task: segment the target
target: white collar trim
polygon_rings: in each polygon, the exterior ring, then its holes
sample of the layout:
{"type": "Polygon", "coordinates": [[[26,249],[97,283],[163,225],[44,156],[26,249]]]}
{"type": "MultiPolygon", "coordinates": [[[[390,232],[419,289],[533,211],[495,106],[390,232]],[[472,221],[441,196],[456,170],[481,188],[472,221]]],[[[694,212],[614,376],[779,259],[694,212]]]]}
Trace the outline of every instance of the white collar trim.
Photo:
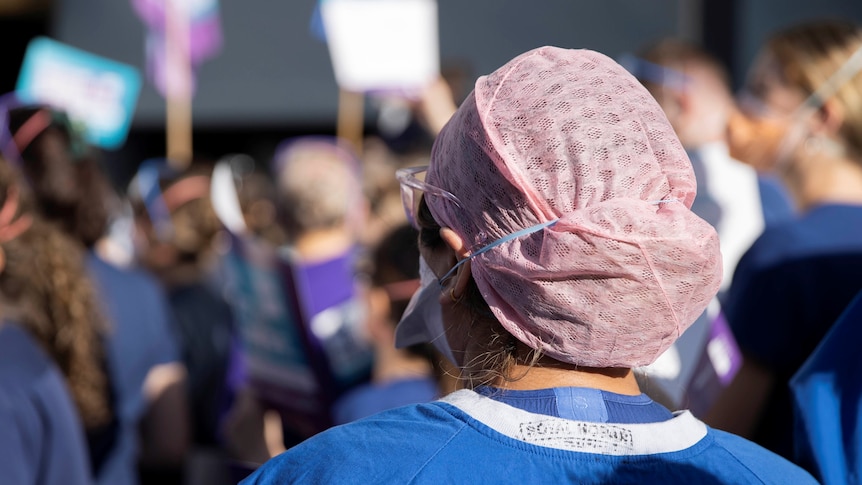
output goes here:
{"type": "Polygon", "coordinates": [[[446,396],[441,401],[456,407],[478,421],[498,432],[513,439],[533,445],[577,452],[620,456],[643,455],[674,452],[690,448],[706,436],[708,427],[687,411],[677,412],[671,420],[656,423],[630,424],[601,423],[578,421],[531,413],[494,400],[469,390],[460,390],[446,396]]]}

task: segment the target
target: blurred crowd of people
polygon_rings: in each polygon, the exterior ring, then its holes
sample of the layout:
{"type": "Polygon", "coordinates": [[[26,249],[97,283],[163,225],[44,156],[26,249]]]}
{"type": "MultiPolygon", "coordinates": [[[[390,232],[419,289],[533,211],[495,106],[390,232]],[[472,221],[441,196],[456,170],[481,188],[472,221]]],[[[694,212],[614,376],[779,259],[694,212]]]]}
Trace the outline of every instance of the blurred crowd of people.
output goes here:
{"type": "MultiPolygon", "coordinates": [[[[216,161],[197,160],[181,171],[166,159],[144,160],[129,186],[116,191],[104,173],[97,153],[62,113],[47,106],[9,105],[0,164],[0,468],[4,483],[199,484],[236,483],[270,458],[327,429],[395,407],[435,400],[473,381],[432,342],[396,348],[396,325],[420,285],[418,231],[410,225],[402,204],[409,199],[394,175],[399,168],[428,164],[429,147],[398,154],[379,138],[365,140],[363,154],[341,140],[320,136],[285,140],[267,161],[231,153],[216,161]]],[[[742,356],[733,376],[697,412],[708,425],[742,435],[823,477],[815,457],[799,455],[793,419],[800,419],[789,384],[862,286],[862,28],[832,21],[803,24],[776,33],[764,47],[747,78],[744,95],[734,96],[727,71],[714,57],[693,44],[667,38],[623,62],[658,102],[689,157],[698,183],[692,210],[715,228],[721,244],[723,276],[708,324],[722,315],[742,356]]],[[[411,104],[412,114],[433,140],[458,106],[442,78],[411,104]]],[[[686,408],[699,397],[661,390],[662,370],[645,366],[639,378],[646,392],[673,410],[686,408]]]]}

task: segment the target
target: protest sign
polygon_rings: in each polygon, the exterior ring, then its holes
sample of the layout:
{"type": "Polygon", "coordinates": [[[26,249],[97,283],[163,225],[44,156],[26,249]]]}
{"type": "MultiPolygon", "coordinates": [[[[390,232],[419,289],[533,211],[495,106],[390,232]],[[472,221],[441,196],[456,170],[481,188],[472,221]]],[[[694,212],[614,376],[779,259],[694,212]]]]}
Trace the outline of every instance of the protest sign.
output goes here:
{"type": "Polygon", "coordinates": [[[219,162],[214,170],[211,187],[211,196],[216,214],[229,231],[229,244],[222,257],[226,289],[236,313],[238,335],[244,364],[244,379],[266,406],[279,410],[286,427],[301,436],[310,436],[332,425],[330,410],[332,402],[343,392],[366,379],[371,365],[371,345],[361,336],[365,315],[352,273],[333,272],[331,263],[320,266],[298,262],[286,248],[277,249],[252,234],[244,222],[231,162],[242,162],[245,156],[233,154],[219,162]],[[326,295],[316,294],[314,281],[325,283],[326,295]],[[312,302],[326,301],[325,308],[317,308],[312,302]]]}
{"type": "Polygon", "coordinates": [[[41,37],[33,40],[28,46],[16,86],[16,94],[22,103],[33,104],[46,104],[65,111],[72,121],[83,124],[87,141],[107,149],[119,148],[126,139],[141,87],[140,73],[134,67],[89,53],[48,38],[41,37]]]}
{"type": "Polygon", "coordinates": [[[724,388],[728,386],[735,376],[742,364],[742,355],[720,308],[720,304],[715,298],[708,308],[680,337],[677,341],[652,364],[638,369],[638,375],[647,394],[671,409],[688,409],[697,416],[705,416],[724,388]]]}
{"type": "Polygon", "coordinates": [[[148,29],[146,42],[147,66],[148,75],[156,88],[162,95],[167,95],[171,84],[182,84],[181,91],[193,91],[195,82],[193,74],[187,80],[185,74],[178,75],[176,71],[186,71],[173,65],[175,61],[168,57],[168,38],[173,33],[183,37],[173,42],[182,42],[186,55],[181,62],[187,62],[193,70],[206,60],[215,56],[221,51],[223,40],[219,8],[217,0],[132,0],[133,8],[148,29]]]}
{"type": "Polygon", "coordinates": [[[325,0],[320,4],[323,23],[337,82],[342,89],[357,92],[384,91],[415,92],[434,80],[439,75],[439,49],[437,7],[435,0],[325,0]]]}

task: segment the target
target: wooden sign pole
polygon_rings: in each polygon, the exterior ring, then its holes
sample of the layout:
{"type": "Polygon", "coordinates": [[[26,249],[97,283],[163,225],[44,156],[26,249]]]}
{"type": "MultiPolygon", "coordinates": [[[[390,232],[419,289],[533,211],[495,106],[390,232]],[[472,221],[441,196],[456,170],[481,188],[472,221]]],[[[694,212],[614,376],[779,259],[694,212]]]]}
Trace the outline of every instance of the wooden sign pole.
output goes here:
{"type": "Polygon", "coordinates": [[[357,156],[361,156],[363,139],[364,121],[364,95],[361,93],[339,89],[339,95],[336,134],[339,139],[344,140],[351,144],[352,148],[357,156]]]}
{"type": "Polygon", "coordinates": [[[192,69],[190,57],[190,40],[188,11],[175,0],[165,0],[165,19],[166,79],[166,155],[171,166],[175,169],[181,171],[188,167],[192,159],[192,69]]]}

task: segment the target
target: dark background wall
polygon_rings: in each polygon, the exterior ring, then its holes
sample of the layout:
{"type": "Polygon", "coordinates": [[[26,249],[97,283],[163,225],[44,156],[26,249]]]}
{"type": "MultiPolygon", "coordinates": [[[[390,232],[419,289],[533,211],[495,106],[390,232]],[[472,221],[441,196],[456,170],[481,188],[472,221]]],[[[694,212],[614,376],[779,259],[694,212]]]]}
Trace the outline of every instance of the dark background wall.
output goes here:
{"type": "Polygon", "coordinates": [[[743,81],[746,70],[756,55],[759,46],[764,42],[771,32],[808,19],[829,18],[837,18],[851,20],[858,23],[862,22],[862,1],[854,0],[819,0],[815,1],[805,0],[737,0],[734,21],[734,55],[731,66],[735,81],[739,84],[743,81]]]}
{"type": "MultiPolygon", "coordinates": [[[[221,2],[225,48],[219,57],[205,63],[199,71],[199,88],[195,100],[195,120],[201,126],[229,126],[241,123],[267,125],[331,123],[336,111],[337,90],[326,45],[310,35],[310,19],[316,2],[312,0],[244,0],[221,2]]],[[[442,63],[467,67],[476,73],[487,73],[524,50],[548,44],[570,47],[589,47],[614,56],[648,39],[677,32],[677,0],[606,0],[599,2],[548,0],[527,3],[522,0],[438,0],[442,63]]],[[[132,11],[129,0],[58,0],[53,31],[58,39],[89,51],[142,67],[144,29],[132,11]]],[[[149,85],[142,93],[135,124],[143,127],[161,124],[164,114],[162,100],[149,85]]]]}
{"type": "MultiPolygon", "coordinates": [[[[476,75],[487,73],[521,52],[542,45],[593,48],[614,57],[637,49],[661,37],[675,35],[699,41],[729,65],[736,85],[743,83],[744,73],[766,35],[777,29],[805,19],[836,16],[862,21],[862,0],[604,0],[600,2],[587,0],[438,0],[442,67],[461,71],[464,81],[462,88],[467,91],[476,75]]],[[[213,157],[238,150],[266,159],[279,140],[292,135],[333,132],[338,95],[326,46],[311,35],[309,25],[316,0],[220,0],[225,45],[221,55],[201,66],[194,108],[196,152],[213,157]]],[[[71,45],[143,68],[145,28],[133,12],[129,0],[60,0],[38,2],[39,8],[27,8],[18,13],[1,9],[9,0],[0,0],[0,54],[4,68],[0,72],[0,92],[12,90],[27,41],[35,35],[50,35],[71,45]]],[[[141,159],[163,154],[163,100],[150,85],[145,85],[128,142],[120,151],[105,154],[117,181],[127,179],[141,159]]],[[[369,122],[374,119],[373,100],[367,110],[369,122]]],[[[374,124],[368,122],[366,130],[374,132],[374,124]]]]}

